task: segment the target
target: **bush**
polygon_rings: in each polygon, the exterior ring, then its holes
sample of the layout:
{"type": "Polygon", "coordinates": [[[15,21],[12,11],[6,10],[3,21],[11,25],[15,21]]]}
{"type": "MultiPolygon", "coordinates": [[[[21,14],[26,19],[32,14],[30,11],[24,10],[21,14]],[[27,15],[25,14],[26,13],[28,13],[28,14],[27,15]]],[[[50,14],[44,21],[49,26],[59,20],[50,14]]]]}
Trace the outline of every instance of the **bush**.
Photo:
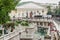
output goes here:
{"type": "Polygon", "coordinates": [[[23,26],[29,26],[29,24],[27,20],[22,20],[24,21],[16,21],[16,24],[21,24],[23,26]]]}
{"type": "Polygon", "coordinates": [[[23,26],[29,26],[29,25],[28,21],[22,21],[21,24],[23,26]]]}
{"type": "Polygon", "coordinates": [[[19,24],[23,21],[15,21],[19,24]]]}

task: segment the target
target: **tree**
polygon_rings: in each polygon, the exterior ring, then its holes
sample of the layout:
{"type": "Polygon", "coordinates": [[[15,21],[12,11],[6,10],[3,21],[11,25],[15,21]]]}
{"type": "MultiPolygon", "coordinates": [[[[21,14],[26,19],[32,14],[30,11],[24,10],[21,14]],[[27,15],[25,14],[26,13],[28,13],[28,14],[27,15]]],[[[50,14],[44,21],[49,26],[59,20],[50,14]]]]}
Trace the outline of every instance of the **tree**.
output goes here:
{"type": "Polygon", "coordinates": [[[56,15],[60,15],[60,8],[57,8],[54,10],[56,15]]]}
{"type": "Polygon", "coordinates": [[[60,1],[59,4],[54,10],[56,15],[60,15],[60,1]]]}
{"type": "Polygon", "coordinates": [[[58,10],[58,15],[60,15],[60,1],[58,7],[59,7],[58,10]]]}
{"type": "Polygon", "coordinates": [[[52,15],[51,6],[47,6],[48,10],[47,15],[52,15]]]}
{"type": "Polygon", "coordinates": [[[10,11],[15,9],[15,7],[19,1],[20,0],[0,0],[0,24],[6,23],[6,22],[10,20],[9,16],[9,12],[12,12],[10,11]]]}

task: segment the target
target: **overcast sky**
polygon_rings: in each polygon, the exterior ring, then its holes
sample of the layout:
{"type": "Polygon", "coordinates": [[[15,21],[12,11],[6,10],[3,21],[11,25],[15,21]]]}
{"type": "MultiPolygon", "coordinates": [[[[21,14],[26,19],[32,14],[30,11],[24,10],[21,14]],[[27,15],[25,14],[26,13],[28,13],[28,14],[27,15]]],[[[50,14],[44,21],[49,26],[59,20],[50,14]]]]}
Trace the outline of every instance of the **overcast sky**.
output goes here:
{"type": "Polygon", "coordinates": [[[20,2],[32,1],[42,3],[58,3],[60,0],[21,0],[20,2]]]}

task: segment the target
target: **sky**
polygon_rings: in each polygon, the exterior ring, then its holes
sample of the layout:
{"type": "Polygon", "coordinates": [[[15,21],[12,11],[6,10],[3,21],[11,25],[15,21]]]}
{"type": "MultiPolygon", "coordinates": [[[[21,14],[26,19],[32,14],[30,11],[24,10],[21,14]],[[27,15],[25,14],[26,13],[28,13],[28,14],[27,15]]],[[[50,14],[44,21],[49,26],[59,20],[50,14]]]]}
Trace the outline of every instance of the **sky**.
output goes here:
{"type": "Polygon", "coordinates": [[[60,0],[21,0],[20,2],[32,1],[40,3],[58,3],[60,0]]]}

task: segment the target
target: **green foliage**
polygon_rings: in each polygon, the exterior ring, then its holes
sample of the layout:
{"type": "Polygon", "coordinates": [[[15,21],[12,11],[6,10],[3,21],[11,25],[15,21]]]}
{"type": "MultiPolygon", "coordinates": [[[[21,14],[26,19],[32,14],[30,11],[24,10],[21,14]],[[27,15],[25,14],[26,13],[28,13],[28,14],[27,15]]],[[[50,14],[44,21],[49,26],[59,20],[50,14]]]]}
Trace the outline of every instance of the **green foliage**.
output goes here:
{"type": "Polygon", "coordinates": [[[60,16],[60,9],[57,9],[56,11],[58,16],[59,14],[60,16]]]}
{"type": "Polygon", "coordinates": [[[60,8],[55,8],[54,11],[55,11],[55,15],[60,15],[60,8]]]}
{"type": "Polygon", "coordinates": [[[6,22],[10,20],[10,18],[8,14],[10,11],[11,13],[11,10],[15,9],[16,4],[17,6],[18,1],[12,0],[0,0],[0,24],[6,23],[6,22]]]}
{"type": "MultiPolygon", "coordinates": [[[[52,10],[55,11],[51,14],[55,15],[60,15],[60,5],[54,9],[52,10]],[[55,14],[53,14],[53,13],[54,13],[55,14]]],[[[49,7],[48,6],[50,12],[50,10],[52,8],[49,7]]],[[[49,14],[50,14],[51,13],[49,13],[49,14]]]]}
{"type": "Polygon", "coordinates": [[[51,6],[47,6],[49,12],[50,10],[51,12],[51,6]]]}
{"type": "Polygon", "coordinates": [[[15,21],[19,24],[23,21],[15,21]]]}
{"type": "Polygon", "coordinates": [[[52,15],[51,6],[47,6],[48,10],[47,15],[52,15]]]}
{"type": "Polygon", "coordinates": [[[29,26],[29,25],[28,21],[22,21],[21,24],[23,26],[29,26]]]}
{"type": "Polygon", "coordinates": [[[29,24],[27,20],[24,20],[20,21],[16,21],[16,24],[21,24],[23,26],[29,26],[29,24]]]}
{"type": "Polygon", "coordinates": [[[53,14],[50,10],[49,12],[48,10],[47,15],[52,15],[53,14]]]}

